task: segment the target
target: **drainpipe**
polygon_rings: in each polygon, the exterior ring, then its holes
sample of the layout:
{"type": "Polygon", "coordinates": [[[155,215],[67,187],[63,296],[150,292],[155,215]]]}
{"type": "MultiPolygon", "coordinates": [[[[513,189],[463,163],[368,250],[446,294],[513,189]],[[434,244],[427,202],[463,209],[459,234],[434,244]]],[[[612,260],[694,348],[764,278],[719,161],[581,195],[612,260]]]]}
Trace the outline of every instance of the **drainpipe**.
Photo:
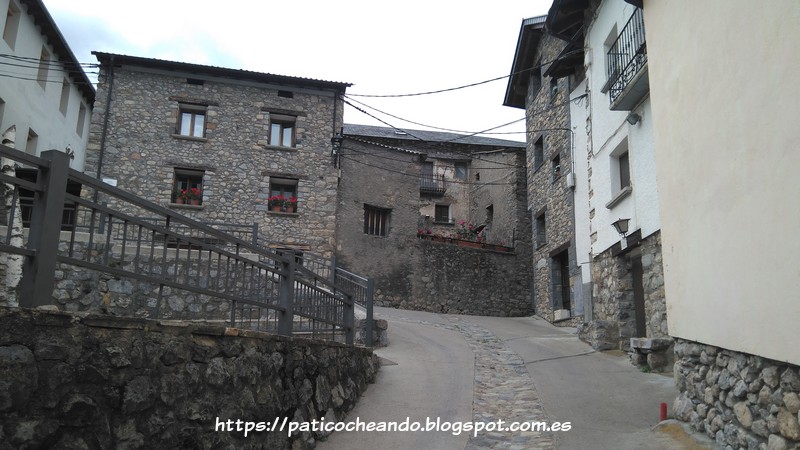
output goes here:
{"type": "MultiPolygon", "coordinates": [[[[109,84],[105,110],[105,114],[102,131],[101,132],[100,153],[98,157],[98,164],[96,176],[97,180],[101,180],[101,174],[106,142],[107,133],[109,121],[111,101],[112,97],[114,77],[113,78],[114,55],[111,55],[108,68],[109,84]]],[[[96,191],[95,195],[97,195],[96,191]]]]}

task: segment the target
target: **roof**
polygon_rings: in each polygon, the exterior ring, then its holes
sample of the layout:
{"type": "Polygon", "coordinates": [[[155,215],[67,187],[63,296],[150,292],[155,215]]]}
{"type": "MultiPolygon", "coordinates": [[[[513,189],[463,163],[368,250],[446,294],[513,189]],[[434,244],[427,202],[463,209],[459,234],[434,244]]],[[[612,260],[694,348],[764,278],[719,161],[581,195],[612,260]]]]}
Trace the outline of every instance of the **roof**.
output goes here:
{"type": "Polygon", "coordinates": [[[90,104],[94,103],[96,93],[93,84],[81,67],[79,62],[68,45],[64,37],[58,28],[54,20],[47,10],[42,0],[21,0],[28,8],[28,13],[33,17],[35,25],[39,27],[58,57],[59,61],[65,65],[65,70],[74,81],[76,86],[90,104]]]}
{"type": "Polygon", "coordinates": [[[125,65],[139,67],[144,67],[193,74],[232,79],[236,80],[303,87],[310,87],[327,90],[344,91],[351,83],[338,82],[257,72],[245,70],[165,60],[93,51],[92,54],[96,56],[102,65],[108,65],[112,63],[116,66],[121,66],[125,65]]]}
{"type": "Polygon", "coordinates": [[[534,68],[535,62],[534,58],[539,41],[543,33],[545,23],[547,16],[538,16],[522,20],[521,26],[514,58],[504,100],[503,105],[520,108],[525,108],[525,101],[531,74],[530,70],[534,68]]]}
{"type": "Polygon", "coordinates": [[[546,22],[548,32],[554,36],[567,41],[572,41],[578,34],[583,32],[584,20],[584,12],[589,6],[589,0],[554,0],[548,13],[546,22]]]}
{"type": "Polygon", "coordinates": [[[344,124],[344,136],[354,136],[414,141],[419,142],[448,143],[496,147],[525,148],[526,143],[524,142],[482,137],[478,136],[448,132],[406,129],[355,124],[344,124]]]}

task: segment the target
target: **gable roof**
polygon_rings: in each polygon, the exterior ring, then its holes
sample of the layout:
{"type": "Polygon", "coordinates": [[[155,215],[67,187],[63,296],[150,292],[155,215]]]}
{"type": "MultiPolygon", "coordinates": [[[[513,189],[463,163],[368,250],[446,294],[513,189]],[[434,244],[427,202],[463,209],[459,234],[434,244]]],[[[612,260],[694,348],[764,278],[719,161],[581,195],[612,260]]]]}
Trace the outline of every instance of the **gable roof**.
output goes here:
{"type": "Polygon", "coordinates": [[[74,81],[76,86],[86,99],[90,105],[93,105],[96,93],[93,84],[81,67],[79,62],[68,45],[64,37],[58,28],[54,20],[47,10],[42,0],[21,0],[21,3],[27,6],[28,13],[33,17],[35,25],[40,27],[42,34],[46,37],[47,41],[52,47],[58,57],[59,61],[65,65],[64,69],[74,81]]]}
{"type": "Polygon", "coordinates": [[[344,136],[355,136],[414,141],[418,142],[447,143],[484,146],[516,148],[526,148],[525,142],[507,140],[491,138],[447,132],[406,129],[400,129],[388,127],[375,126],[355,124],[344,124],[344,136]]]}
{"type": "Polygon", "coordinates": [[[99,62],[104,65],[114,64],[116,67],[125,65],[137,67],[143,67],[177,72],[185,74],[195,74],[235,80],[300,87],[309,87],[327,90],[343,91],[352,84],[348,83],[272,74],[245,70],[165,60],[94,51],[91,53],[96,56],[99,62]]]}
{"type": "Polygon", "coordinates": [[[534,59],[539,41],[544,31],[544,26],[547,16],[538,16],[523,20],[521,26],[514,58],[504,100],[503,105],[520,108],[525,108],[525,100],[531,75],[531,71],[536,63],[534,59]]]}

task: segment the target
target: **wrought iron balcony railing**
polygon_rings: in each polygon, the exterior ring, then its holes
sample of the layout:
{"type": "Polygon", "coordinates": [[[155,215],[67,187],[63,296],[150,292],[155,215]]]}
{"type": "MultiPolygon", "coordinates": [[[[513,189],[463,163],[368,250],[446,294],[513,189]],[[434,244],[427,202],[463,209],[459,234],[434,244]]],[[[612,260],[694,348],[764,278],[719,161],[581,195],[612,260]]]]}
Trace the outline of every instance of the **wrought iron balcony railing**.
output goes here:
{"type": "Polygon", "coordinates": [[[647,77],[647,54],[643,14],[642,9],[637,8],[607,53],[606,63],[608,78],[607,85],[612,110],[630,110],[649,90],[649,81],[647,77]]]}
{"type": "Polygon", "coordinates": [[[420,179],[420,192],[424,194],[433,195],[443,195],[446,191],[446,185],[444,175],[423,174],[420,179]]]}

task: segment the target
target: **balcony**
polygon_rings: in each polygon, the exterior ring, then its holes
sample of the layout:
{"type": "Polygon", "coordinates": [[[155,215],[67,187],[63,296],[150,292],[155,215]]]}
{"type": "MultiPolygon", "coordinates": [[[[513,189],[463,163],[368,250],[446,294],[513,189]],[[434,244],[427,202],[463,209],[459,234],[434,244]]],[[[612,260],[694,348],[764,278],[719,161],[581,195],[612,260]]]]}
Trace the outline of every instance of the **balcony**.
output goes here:
{"type": "Polygon", "coordinates": [[[643,14],[642,10],[638,7],[610,48],[606,57],[608,76],[608,80],[603,90],[609,93],[611,110],[630,111],[640,102],[649,91],[649,84],[646,43],[643,14]]]}
{"type": "Polygon", "coordinates": [[[422,174],[420,180],[420,193],[428,195],[439,196],[444,195],[446,191],[446,187],[444,175],[422,174]]]}

